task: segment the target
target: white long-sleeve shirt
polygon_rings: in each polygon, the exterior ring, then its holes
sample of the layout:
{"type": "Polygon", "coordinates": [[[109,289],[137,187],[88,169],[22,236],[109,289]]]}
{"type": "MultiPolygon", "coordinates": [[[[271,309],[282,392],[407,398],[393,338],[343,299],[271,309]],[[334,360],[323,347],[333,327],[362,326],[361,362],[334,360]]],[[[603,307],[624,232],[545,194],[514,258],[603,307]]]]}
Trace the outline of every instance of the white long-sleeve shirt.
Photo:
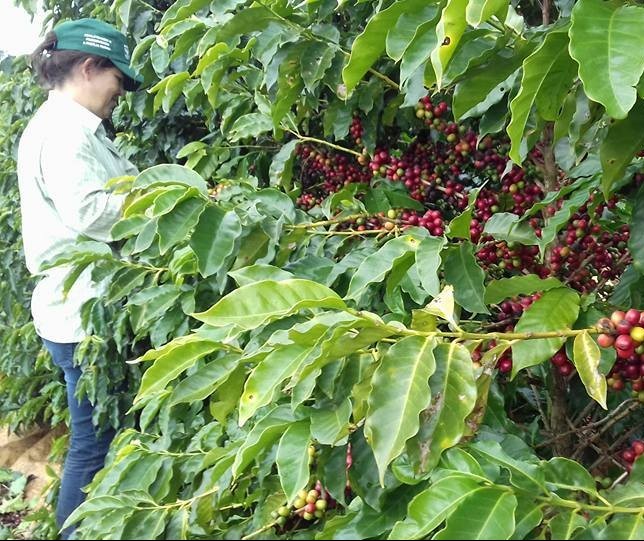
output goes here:
{"type": "Polygon", "coordinates": [[[23,242],[27,267],[32,274],[41,277],[32,295],[31,308],[35,327],[40,336],[54,342],[65,343],[79,342],[86,336],[81,323],[81,307],[84,302],[100,294],[100,286],[92,283],[89,269],[83,272],[66,297],[63,297],[63,283],[70,267],[59,267],[43,271],[41,265],[69,246],[76,244],[80,235],[99,241],[110,242],[110,229],[120,216],[124,195],[113,194],[104,188],[108,180],[118,176],[136,174],[136,168],[121,156],[106,136],[100,118],[65,94],[51,90],[48,99],[39,109],[29,123],[20,141],[18,155],[18,175],[21,205],[23,242]]]}

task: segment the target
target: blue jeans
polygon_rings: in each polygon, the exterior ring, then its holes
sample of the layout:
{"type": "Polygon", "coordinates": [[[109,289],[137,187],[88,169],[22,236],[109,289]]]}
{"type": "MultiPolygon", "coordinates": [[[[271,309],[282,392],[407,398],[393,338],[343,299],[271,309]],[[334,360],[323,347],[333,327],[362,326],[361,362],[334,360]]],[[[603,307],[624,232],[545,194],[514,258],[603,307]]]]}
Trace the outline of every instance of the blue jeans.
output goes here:
{"type": "MultiPolygon", "coordinates": [[[[80,489],[90,483],[94,476],[104,465],[104,461],[114,434],[113,430],[104,430],[99,434],[92,422],[93,407],[86,398],[79,402],[75,395],[77,383],[81,375],[81,369],[72,362],[76,343],[57,343],[42,339],[52,356],[54,364],[63,369],[66,386],[71,425],[70,430],[71,435],[70,444],[64,465],[56,513],[56,521],[60,528],[71,513],[85,500],[85,493],[80,489]]],[[[74,532],[74,527],[69,527],[61,532],[62,539],[67,539],[74,532]]]]}

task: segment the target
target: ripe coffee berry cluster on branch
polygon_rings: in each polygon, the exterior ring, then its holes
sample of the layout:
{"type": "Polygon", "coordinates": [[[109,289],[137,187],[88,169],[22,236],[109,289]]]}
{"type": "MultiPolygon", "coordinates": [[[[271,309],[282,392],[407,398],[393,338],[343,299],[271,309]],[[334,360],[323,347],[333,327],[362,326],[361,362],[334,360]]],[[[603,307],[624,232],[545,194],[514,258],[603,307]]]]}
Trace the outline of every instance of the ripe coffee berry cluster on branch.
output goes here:
{"type": "MultiPolygon", "coordinates": [[[[521,167],[509,163],[509,141],[503,136],[479,136],[476,121],[457,123],[452,120],[447,98],[425,96],[416,104],[415,117],[407,133],[399,134],[380,126],[375,150],[368,152],[364,147],[365,130],[359,110],[351,117],[346,141],[335,141],[335,147],[306,143],[298,146],[295,172],[300,181],[301,193],[296,202],[306,211],[322,203],[328,196],[352,184],[372,186],[388,183],[394,186],[396,191],[404,190],[424,208],[391,208],[393,219],[386,211],[357,219],[337,227],[358,232],[374,230],[396,234],[399,229],[411,226],[423,227],[433,236],[444,236],[450,222],[468,207],[473,190],[479,190],[471,209],[469,235],[476,247],[477,262],[491,278],[498,279],[524,274],[535,274],[543,278],[554,276],[570,287],[584,293],[609,289],[631,261],[627,245],[630,233],[627,226],[613,227],[615,213],[619,211],[617,197],[604,201],[602,194],[591,194],[588,201],[572,212],[564,196],[533,212],[534,204],[543,202],[545,159],[538,143],[521,167]],[[486,225],[497,213],[511,213],[523,218],[523,224],[533,230],[536,238],[541,238],[544,226],[552,235],[552,221],[558,224],[554,240],[544,253],[535,245],[510,242],[485,234],[486,225]],[[355,154],[341,152],[337,146],[344,146],[355,154]],[[563,226],[562,217],[569,219],[563,226]]],[[[561,169],[555,172],[558,189],[573,182],[561,169]]],[[[359,188],[356,198],[364,198],[365,189],[359,188]]],[[[568,365],[562,362],[563,372],[569,371],[568,365]]]]}
{"type": "Polygon", "coordinates": [[[625,388],[626,382],[630,382],[634,394],[644,403],[644,312],[632,308],[625,312],[620,310],[613,312],[610,318],[602,318],[597,324],[602,333],[597,336],[597,343],[604,348],[614,347],[617,359],[608,376],[608,382],[613,390],[620,391],[625,388]]]}
{"type": "Polygon", "coordinates": [[[625,449],[621,451],[620,456],[626,467],[627,471],[630,471],[634,462],[644,453],[644,441],[638,439],[631,442],[630,446],[625,449]]]}

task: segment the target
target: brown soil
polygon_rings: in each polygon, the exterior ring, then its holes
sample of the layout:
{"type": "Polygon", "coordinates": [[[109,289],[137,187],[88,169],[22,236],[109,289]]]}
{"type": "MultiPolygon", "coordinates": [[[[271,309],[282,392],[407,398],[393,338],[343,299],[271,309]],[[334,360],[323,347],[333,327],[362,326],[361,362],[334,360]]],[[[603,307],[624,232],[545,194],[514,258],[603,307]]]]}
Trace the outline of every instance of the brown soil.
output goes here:
{"type": "Polygon", "coordinates": [[[21,434],[13,434],[5,427],[0,429],[0,467],[10,469],[22,473],[28,477],[29,481],[26,488],[25,499],[34,499],[42,501],[43,497],[43,491],[51,481],[46,471],[47,465],[59,474],[60,470],[60,464],[49,463],[48,459],[53,441],[64,433],[65,428],[61,426],[53,430],[49,427],[37,427],[21,434]]]}

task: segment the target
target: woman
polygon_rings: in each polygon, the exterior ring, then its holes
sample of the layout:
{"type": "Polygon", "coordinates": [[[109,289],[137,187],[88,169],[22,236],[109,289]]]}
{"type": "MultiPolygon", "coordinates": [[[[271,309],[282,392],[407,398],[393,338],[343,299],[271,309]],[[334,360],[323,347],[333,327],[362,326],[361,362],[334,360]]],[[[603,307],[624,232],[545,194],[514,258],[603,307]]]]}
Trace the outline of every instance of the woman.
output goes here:
{"type": "MultiPolygon", "coordinates": [[[[74,349],[85,336],[81,322],[81,306],[89,299],[100,295],[100,289],[92,282],[88,272],[83,273],[67,295],[63,297],[63,282],[70,268],[42,269],[43,263],[75,244],[80,237],[106,242],[111,240],[110,229],[119,218],[123,197],[106,191],[105,184],[110,178],[136,173],[134,166],[120,156],[105,132],[101,121],[110,117],[119,97],[127,90],[135,90],[140,82],[129,66],[129,55],[125,36],[108,24],[94,19],[83,19],[58,24],[32,55],[32,64],[42,84],[50,90],[48,99],[30,121],[20,141],[18,156],[18,170],[25,258],[29,271],[40,278],[32,295],[32,315],[37,332],[52,355],[53,362],[64,371],[71,422],[71,441],[64,467],[56,515],[59,526],[86,497],[81,490],[103,466],[105,457],[114,434],[111,430],[97,430],[92,423],[93,406],[85,399],[79,402],[74,394],[81,371],[73,362],[74,349]]],[[[72,532],[67,528],[61,533],[65,540],[72,532]]]]}

